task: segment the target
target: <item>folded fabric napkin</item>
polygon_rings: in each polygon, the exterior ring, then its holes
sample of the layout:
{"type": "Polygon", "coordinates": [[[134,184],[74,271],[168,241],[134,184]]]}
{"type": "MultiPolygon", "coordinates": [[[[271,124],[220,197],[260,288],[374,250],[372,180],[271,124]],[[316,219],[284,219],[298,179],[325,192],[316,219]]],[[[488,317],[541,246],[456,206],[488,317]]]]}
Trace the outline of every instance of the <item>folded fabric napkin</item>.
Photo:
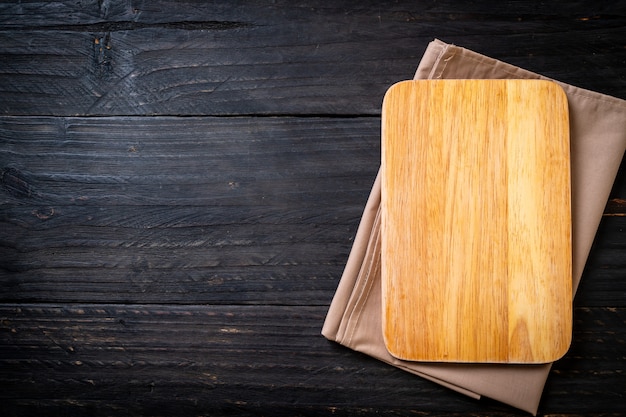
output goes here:
{"type": "MultiPolygon", "coordinates": [[[[343,274],[325,320],[322,333],[328,339],[475,398],[485,396],[535,414],[552,364],[533,365],[426,363],[399,360],[390,355],[384,344],[382,327],[380,257],[380,178],[377,176],[368,200],[343,274]]],[[[606,203],[626,147],[626,101],[559,82],[555,80],[564,89],[568,100],[570,121],[572,200],[573,289],[577,288],[606,203]]],[[[413,79],[549,79],[540,75],[457,46],[435,40],[429,44],[413,79]]]]}

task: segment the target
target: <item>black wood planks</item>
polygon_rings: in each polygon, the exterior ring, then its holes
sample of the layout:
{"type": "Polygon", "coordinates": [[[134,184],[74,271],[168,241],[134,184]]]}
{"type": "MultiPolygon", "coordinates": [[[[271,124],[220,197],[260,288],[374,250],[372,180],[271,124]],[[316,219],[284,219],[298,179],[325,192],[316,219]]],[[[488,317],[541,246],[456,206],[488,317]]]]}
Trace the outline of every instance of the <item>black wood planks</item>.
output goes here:
{"type": "Polygon", "coordinates": [[[231,303],[328,304],[340,274],[364,203],[376,173],[379,154],[378,119],[362,118],[25,118],[15,117],[0,119],[0,163],[3,174],[1,218],[3,234],[0,261],[6,281],[0,298],[15,301],[177,303],[231,303]]]}
{"type": "MultiPolygon", "coordinates": [[[[380,409],[394,409],[397,414],[452,415],[460,410],[480,415],[487,406],[333,344],[318,336],[317,322],[325,317],[326,307],[288,306],[212,306],[130,305],[4,305],[0,306],[1,340],[6,347],[0,359],[2,382],[12,389],[0,393],[3,402],[10,401],[10,410],[46,413],[70,409],[76,412],[98,408],[98,415],[114,415],[122,410],[129,414],[175,415],[210,411],[266,412],[274,407],[286,414],[304,413],[309,406],[317,413],[328,412],[335,406],[340,411],[358,407],[356,414],[373,415],[380,409]]],[[[546,392],[543,409],[573,415],[584,413],[619,413],[623,404],[619,402],[607,402],[602,398],[621,395],[621,371],[612,366],[622,359],[623,326],[616,331],[614,324],[624,320],[624,308],[596,308],[576,310],[574,343],[570,353],[556,365],[546,392]]],[[[491,403],[490,412],[515,414],[515,410],[491,403]]]]}
{"type": "Polygon", "coordinates": [[[468,6],[456,2],[430,3],[365,2],[356,8],[346,4],[298,4],[253,2],[237,5],[227,1],[204,3],[96,1],[78,4],[73,2],[3,4],[0,10],[0,72],[3,76],[0,91],[0,113],[7,115],[188,115],[379,114],[383,92],[394,83],[411,77],[428,41],[437,37],[576,85],[626,98],[626,77],[619,67],[626,55],[623,45],[626,29],[623,6],[597,7],[592,10],[569,4],[559,6],[558,15],[551,7],[521,4],[468,6]]]}

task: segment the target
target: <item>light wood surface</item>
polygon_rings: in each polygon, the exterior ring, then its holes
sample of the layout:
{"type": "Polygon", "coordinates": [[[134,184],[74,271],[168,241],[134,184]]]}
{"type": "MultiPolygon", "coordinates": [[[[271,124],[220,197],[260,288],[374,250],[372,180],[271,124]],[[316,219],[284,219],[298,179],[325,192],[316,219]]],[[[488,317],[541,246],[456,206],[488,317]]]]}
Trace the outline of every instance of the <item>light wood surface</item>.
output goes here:
{"type": "Polygon", "coordinates": [[[387,347],[393,355],[402,359],[428,361],[523,363],[544,363],[558,359],[567,351],[571,338],[572,317],[569,135],[567,101],[562,89],[556,83],[534,80],[403,81],[391,87],[384,99],[382,126],[382,222],[383,326],[387,347]]]}

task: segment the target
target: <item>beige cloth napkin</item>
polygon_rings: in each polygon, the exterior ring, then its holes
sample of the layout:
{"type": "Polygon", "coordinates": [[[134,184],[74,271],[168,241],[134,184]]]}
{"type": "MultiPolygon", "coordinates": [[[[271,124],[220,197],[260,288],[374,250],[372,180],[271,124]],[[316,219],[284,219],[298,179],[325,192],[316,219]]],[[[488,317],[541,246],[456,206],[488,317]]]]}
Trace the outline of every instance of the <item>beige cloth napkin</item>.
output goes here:
{"type": "MultiPolygon", "coordinates": [[[[346,267],[327,315],[321,334],[329,339],[410,372],[476,398],[483,395],[535,414],[551,364],[535,365],[424,363],[398,360],[389,354],[385,347],[382,334],[380,271],[380,236],[379,219],[380,183],[377,177],[365,208],[346,267]]],[[[598,226],[626,146],[626,101],[558,82],[564,89],[568,98],[570,117],[572,188],[573,253],[573,284],[577,287],[598,226]]],[[[466,49],[436,40],[430,43],[417,69],[414,79],[500,79],[505,78],[548,79],[539,75],[466,49]]]]}

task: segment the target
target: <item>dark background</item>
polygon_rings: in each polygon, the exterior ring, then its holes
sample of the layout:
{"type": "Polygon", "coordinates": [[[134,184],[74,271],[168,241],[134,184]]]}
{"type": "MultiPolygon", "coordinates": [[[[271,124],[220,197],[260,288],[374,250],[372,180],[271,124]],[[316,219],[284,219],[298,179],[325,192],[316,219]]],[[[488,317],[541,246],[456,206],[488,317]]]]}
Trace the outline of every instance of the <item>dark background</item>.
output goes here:
{"type": "MultiPolygon", "coordinates": [[[[5,1],[0,3],[0,408],[2,416],[40,415],[165,416],[238,415],[525,415],[520,411],[488,399],[476,401],[325,340],[319,332],[346,261],[360,216],[379,164],[380,112],[383,93],[395,82],[411,78],[428,43],[435,37],[574,85],[626,99],[626,5],[624,1],[244,1],[86,0],[82,1],[5,1]]],[[[573,345],[567,355],[553,366],[539,410],[542,415],[620,415],[625,413],[626,291],[626,178],[622,164],[575,301],[573,345]]]]}

